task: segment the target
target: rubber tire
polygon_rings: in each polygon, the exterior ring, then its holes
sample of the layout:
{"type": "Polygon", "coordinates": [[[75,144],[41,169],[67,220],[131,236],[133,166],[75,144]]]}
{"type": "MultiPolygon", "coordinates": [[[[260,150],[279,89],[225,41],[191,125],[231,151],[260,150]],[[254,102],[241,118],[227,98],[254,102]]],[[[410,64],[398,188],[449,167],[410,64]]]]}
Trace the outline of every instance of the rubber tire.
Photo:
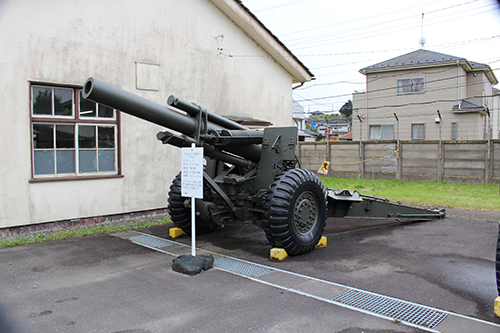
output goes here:
{"type": "Polygon", "coordinates": [[[288,255],[299,255],[312,251],[318,243],[324,231],[327,216],[326,191],[319,178],[311,171],[297,168],[289,170],[277,177],[272,184],[267,195],[264,207],[264,228],[266,235],[272,246],[276,245],[285,249],[288,255]],[[306,208],[311,207],[316,214],[312,215],[312,220],[305,226],[301,225],[301,219],[299,218],[295,221],[295,212],[301,208],[306,208]]]}
{"type": "MultiPolygon", "coordinates": [[[[185,200],[190,198],[182,197],[181,192],[181,172],[174,179],[170,187],[168,202],[168,209],[171,219],[175,226],[182,229],[186,234],[191,235],[191,209],[184,206],[185,200]]],[[[198,217],[196,219],[196,234],[200,234],[207,233],[214,230],[217,226],[216,224],[198,217]]]]}

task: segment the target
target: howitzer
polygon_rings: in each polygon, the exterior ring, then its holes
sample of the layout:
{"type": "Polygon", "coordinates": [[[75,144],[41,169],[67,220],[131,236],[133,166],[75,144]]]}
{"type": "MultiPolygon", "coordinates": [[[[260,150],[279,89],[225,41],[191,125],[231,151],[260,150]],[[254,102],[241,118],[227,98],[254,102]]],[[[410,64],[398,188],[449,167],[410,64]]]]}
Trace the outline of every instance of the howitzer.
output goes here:
{"type": "MultiPolygon", "coordinates": [[[[445,217],[445,211],[437,209],[423,209],[392,203],[377,197],[365,196],[355,191],[325,189],[320,180],[313,172],[301,168],[296,153],[297,127],[269,127],[261,131],[253,130],[207,110],[202,107],[173,96],[168,97],[167,103],[170,107],[163,106],[90,77],[83,85],[83,97],[170,129],[178,133],[166,131],[157,133],[157,137],[162,143],[182,147],[189,147],[193,144],[204,149],[205,161],[203,199],[196,199],[196,233],[209,232],[224,224],[251,222],[264,229],[267,238],[273,246],[278,244],[292,256],[308,252],[315,248],[323,233],[327,217],[367,217],[394,218],[399,220],[414,219],[425,220],[445,217]]],[[[190,200],[181,196],[181,172],[173,180],[169,191],[168,210],[174,224],[189,234],[191,230],[190,200]]]]}

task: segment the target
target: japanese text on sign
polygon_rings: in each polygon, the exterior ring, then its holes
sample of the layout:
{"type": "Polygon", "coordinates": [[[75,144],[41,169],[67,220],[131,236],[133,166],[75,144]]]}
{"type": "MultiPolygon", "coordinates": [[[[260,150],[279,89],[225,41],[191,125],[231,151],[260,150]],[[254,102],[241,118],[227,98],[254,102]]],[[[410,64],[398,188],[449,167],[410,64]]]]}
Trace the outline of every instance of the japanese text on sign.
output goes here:
{"type": "Polygon", "coordinates": [[[181,190],[182,196],[186,197],[203,198],[203,148],[192,148],[182,148],[182,167],[181,190]]]}

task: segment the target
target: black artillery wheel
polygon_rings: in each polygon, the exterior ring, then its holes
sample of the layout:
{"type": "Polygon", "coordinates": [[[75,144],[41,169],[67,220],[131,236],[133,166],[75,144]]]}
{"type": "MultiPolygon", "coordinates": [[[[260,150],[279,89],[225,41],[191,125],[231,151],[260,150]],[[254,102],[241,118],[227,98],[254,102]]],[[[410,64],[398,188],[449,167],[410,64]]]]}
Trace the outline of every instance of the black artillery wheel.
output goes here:
{"type": "Polygon", "coordinates": [[[285,249],[289,255],[298,255],[312,251],[319,241],[324,230],[327,215],[326,210],[326,192],[320,180],[313,172],[303,169],[291,169],[277,177],[268,191],[264,209],[264,219],[266,236],[272,245],[277,244],[285,249]]]}
{"type": "MultiPolygon", "coordinates": [[[[190,200],[190,198],[182,197],[181,192],[181,172],[174,179],[170,188],[168,202],[168,208],[171,219],[175,226],[182,229],[187,234],[191,234],[191,209],[184,205],[185,199],[190,200]]],[[[196,219],[196,234],[203,234],[212,231],[216,228],[216,224],[198,217],[196,219]]]]}

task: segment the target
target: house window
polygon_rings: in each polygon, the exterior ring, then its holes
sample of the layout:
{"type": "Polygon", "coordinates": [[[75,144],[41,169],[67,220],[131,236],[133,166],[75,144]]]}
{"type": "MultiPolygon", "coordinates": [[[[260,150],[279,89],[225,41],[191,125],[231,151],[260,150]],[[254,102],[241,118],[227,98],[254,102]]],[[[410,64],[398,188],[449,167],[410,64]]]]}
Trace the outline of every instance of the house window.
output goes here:
{"type": "Polygon", "coordinates": [[[451,140],[457,140],[458,125],[457,122],[452,122],[451,125],[451,140]]]}
{"type": "Polygon", "coordinates": [[[394,139],[394,126],[392,125],[370,125],[370,139],[394,139]]]}
{"type": "Polygon", "coordinates": [[[83,99],[80,88],[38,85],[32,85],[31,90],[32,153],[32,162],[33,178],[46,178],[118,175],[118,153],[117,149],[118,131],[117,113],[114,109],[83,99]]]}
{"type": "Polygon", "coordinates": [[[397,81],[397,93],[400,94],[421,93],[425,92],[425,82],[423,77],[421,78],[399,79],[397,81]]]}
{"type": "Polygon", "coordinates": [[[421,140],[425,139],[425,128],[424,124],[412,124],[412,139],[421,140]]]}

